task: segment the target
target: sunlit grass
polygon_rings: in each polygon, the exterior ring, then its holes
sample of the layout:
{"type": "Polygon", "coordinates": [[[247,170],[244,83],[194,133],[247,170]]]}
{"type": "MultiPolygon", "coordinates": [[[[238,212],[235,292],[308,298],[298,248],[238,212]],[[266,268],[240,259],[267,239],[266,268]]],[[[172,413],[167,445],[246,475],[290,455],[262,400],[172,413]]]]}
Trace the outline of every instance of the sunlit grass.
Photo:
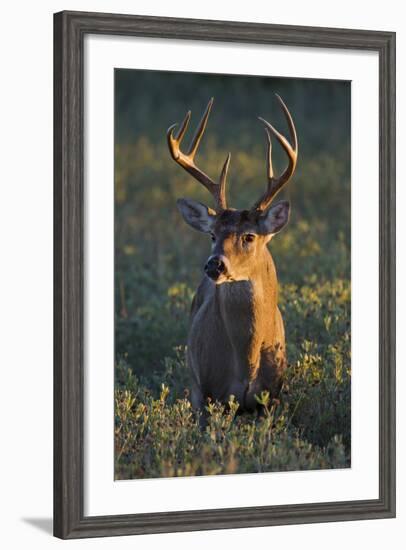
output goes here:
{"type": "MultiPolygon", "coordinates": [[[[116,209],[115,213],[116,339],[115,441],[116,477],[120,479],[348,467],[350,463],[351,296],[350,281],[350,202],[348,168],[342,161],[338,150],[334,156],[324,152],[300,159],[298,171],[285,194],[293,204],[290,224],[270,243],[280,282],[279,301],[285,324],[289,364],[279,402],[270,402],[264,394],[265,415],[238,414],[238,405],[233,401],[226,408],[215,403],[208,403],[209,422],[205,430],[200,430],[188,399],[189,375],[184,358],[190,304],[209,250],[209,239],[185,226],[176,209],[176,198],[186,196],[211,204],[206,191],[170,160],[164,139],[155,144],[143,136],[134,144],[116,146],[116,209]]],[[[253,203],[265,185],[264,150],[255,148],[234,153],[230,175],[230,194],[232,206],[247,207],[253,203]]],[[[209,174],[217,174],[227,152],[212,139],[206,142],[201,164],[209,174]]]]}

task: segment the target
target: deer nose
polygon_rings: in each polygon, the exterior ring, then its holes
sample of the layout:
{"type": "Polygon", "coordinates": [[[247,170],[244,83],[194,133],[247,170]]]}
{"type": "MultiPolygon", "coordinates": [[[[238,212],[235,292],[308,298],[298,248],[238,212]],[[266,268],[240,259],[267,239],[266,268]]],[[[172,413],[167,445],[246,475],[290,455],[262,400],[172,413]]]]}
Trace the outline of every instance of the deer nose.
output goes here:
{"type": "Polygon", "coordinates": [[[204,268],[206,275],[215,280],[223,273],[227,270],[223,259],[219,256],[211,256],[208,260],[204,268]]]}

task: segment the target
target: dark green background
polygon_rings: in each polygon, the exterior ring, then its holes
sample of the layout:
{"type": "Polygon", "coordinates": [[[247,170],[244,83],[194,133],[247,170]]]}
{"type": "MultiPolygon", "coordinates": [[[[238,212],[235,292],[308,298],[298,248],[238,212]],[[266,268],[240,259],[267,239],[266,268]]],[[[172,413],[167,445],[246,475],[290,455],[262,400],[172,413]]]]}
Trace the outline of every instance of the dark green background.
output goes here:
{"type": "MultiPolygon", "coordinates": [[[[229,205],[242,209],[251,206],[266,185],[265,154],[265,133],[257,117],[262,116],[287,135],[286,123],[273,93],[280,94],[293,115],[299,139],[299,159],[295,176],[286,189],[278,198],[288,197],[293,205],[290,225],[271,243],[281,282],[301,284],[309,274],[324,279],[349,278],[350,220],[350,82],[125,70],[115,71],[115,175],[116,197],[115,223],[116,309],[116,357],[126,356],[136,373],[159,369],[165,356],[170,355],[174,346],[185,342],[185,316],[164,315],[169,290],[179,284],[187,285],[186,293],[195,288],[202,273],[202,266],[209,250],[208,238],[194,232],[184,224],[175,206],[177,197],[196,198],[212,206],[210,194],[170,159],[166,141],[166,129],[175,122],[181,122],[187,110],[192,109],[192,121],[184,142],[186,148],[210,96],[216,98],[196,162],[213,178],[217,178],[228,150],[232,155],[228,183],[229,205]]],[[[286,156],[276,143],[273,149],[276,170],[285,168],[286,156]]]]}

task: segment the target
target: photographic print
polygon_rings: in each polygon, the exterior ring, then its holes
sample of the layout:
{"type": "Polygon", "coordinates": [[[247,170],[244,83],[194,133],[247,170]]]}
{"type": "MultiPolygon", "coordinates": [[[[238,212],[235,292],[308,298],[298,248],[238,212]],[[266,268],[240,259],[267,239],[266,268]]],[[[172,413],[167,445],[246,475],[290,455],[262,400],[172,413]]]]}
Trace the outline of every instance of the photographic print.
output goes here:
{"type": "Polygon", "coordinates": [[[60,539],[266,526],[396,517],[395,390],[395,32],[61,11],[54,18],[54,532],[60,539]]]}
{"type": "Polygon", "coordinates": [[[344,81],[115,69],[115,480],[346,468],[351,467],[351,198],[350,159],[351,83],[344,81]]]}

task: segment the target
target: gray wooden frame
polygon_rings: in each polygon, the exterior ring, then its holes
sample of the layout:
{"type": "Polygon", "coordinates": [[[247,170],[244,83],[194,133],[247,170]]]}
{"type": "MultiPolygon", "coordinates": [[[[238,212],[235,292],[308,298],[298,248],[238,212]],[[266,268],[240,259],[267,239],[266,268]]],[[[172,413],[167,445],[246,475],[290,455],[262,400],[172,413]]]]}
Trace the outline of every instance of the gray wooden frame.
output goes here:
{"type": "Polygon", "coordinates": [[[72,538],[292,524],[395,517],[395,33],[388,32],[276,25],[77,12],[61,12],[54,15],[54,535],[61,538],[72,538]],[[83,272],[83,41],[86,34],[101,34],[268,44],[375,51],[379,53],[380,108],[380,185],[379,189],[380,217],[379,236],[380,256],[379,319],[380,327],[379,362],[379,499],[373,500],[187,511],[94,517],[85,517],[83,511],[83,272]]]}

